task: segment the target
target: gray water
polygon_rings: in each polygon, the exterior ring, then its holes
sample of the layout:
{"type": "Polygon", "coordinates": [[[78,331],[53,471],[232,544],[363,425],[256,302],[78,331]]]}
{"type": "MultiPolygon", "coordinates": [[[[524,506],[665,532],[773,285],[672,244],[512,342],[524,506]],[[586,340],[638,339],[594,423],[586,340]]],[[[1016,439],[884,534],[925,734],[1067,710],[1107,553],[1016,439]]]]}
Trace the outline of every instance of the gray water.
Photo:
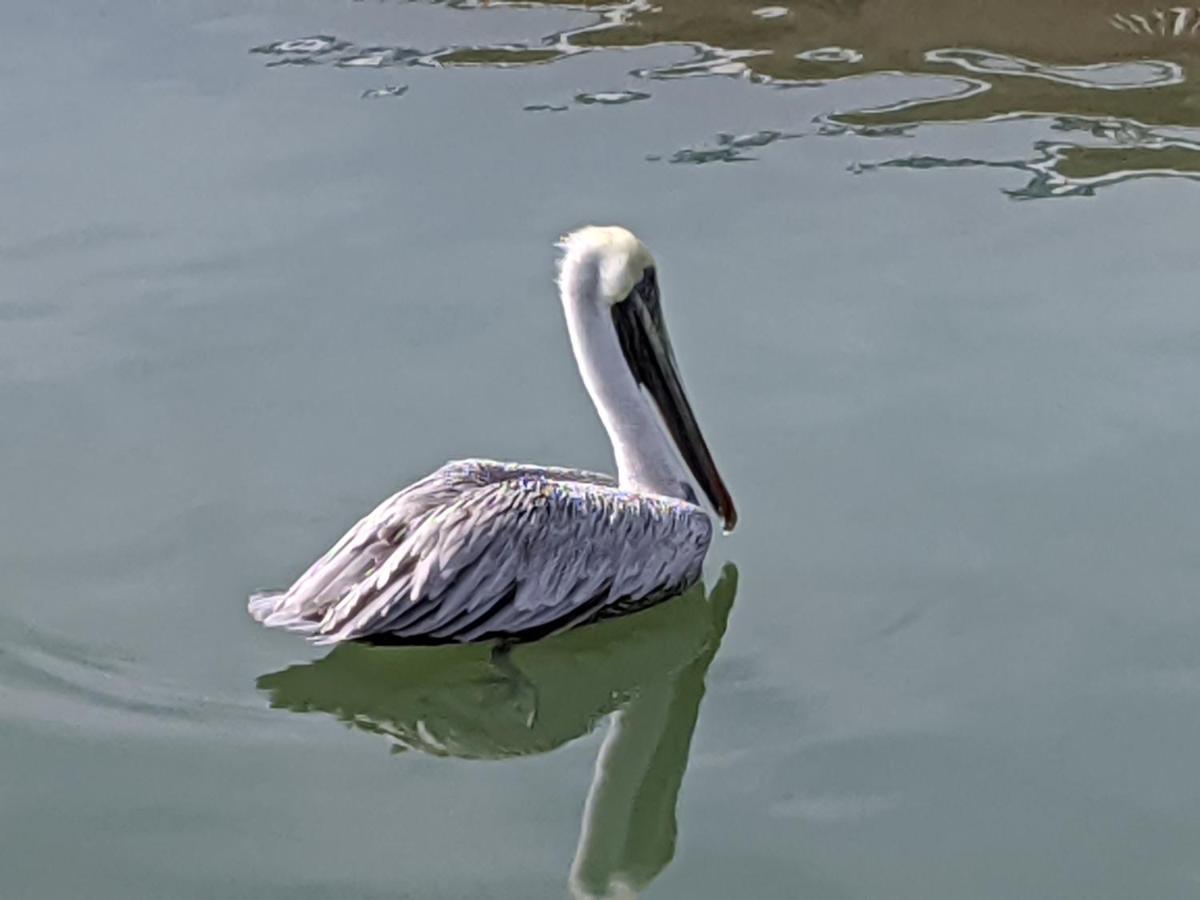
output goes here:
{"type": "Polygon", "coordinates": [[[70,1],[0,9],[0,197],[0,897],[277,897],[544,898],[644,894],[656,898],[1180,898],[1200,895],[1200,309],[1194,276],[1200,263],[1200,109],[1194,84],[1200,15],[1093,3],[803,2],[786,9],[708,2],[601,8],[298,0],[70,1]],[[704,588],[645,613],[516,650],[505,667],[477,648],[325,651],[256,626],[243,611],[249,591],[286,584],[380,498],[450,458],[474,455],[611,469],[605,438],[575,374],[552,284],[556,236],[585,222],[629,224],[654,248],[677,354],[700,419],[742,514],[738,532],[713,544],[704,588]]]}

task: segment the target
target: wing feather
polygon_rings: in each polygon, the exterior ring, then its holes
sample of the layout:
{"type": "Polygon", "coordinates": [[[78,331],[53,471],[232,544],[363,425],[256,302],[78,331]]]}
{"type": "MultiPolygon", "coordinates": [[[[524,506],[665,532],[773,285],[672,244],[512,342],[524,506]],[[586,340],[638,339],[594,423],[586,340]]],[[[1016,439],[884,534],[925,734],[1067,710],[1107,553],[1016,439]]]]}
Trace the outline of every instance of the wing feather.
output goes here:
{"type": "Polygon", "coordinates": [[[304,632],[320,643],[359,639],[423,642],[525,635],[568,627],[601,614],[612,604],[644,601],[687,586],[696,579],[712,533],[712,523],[700,508],[682,501],[621,491],[608,476],[574,470],[467,460],[450,464],[386,500],[356,525],[284,594],[254,600],[255,615],[266,623],[304,632]]]}

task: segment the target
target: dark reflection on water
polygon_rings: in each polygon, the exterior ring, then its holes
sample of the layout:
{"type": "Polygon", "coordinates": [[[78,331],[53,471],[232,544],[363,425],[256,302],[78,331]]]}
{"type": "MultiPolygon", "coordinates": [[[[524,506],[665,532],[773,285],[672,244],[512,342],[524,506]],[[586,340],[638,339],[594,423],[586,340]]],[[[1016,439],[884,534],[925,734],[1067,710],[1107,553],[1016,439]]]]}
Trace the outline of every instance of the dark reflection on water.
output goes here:
{"type": "Polygon", "coordinates": [[[705,676],[719,648],[737,591],[737,569],[728,564],[707,598],[702,585],[650,610],[515,648],[496,658],[487,646],[393,649],[350,644],[339,646],[322,659],[259,677],[258,684],[275,708],[331,714],[354,728],[388,737],[396,751],[417,750],[437,756],[470,759],[501,759],[548,752],[590,732],[603,717],[612,716],[597,758],[570,875],[572,892],[579,897],[605,897],[640,890],[659,874],[675,854],[677,801],[705,688],[705,676]]]}
{"type": "MultiPolygon", "coordinates": [[[[477,5],[554,8],[591,12],[596,18],[583,26],[530,36],[525,42],[428,48],[360,45],[330,34],[284,39],[252,48],[273,66],[327,64],[342,68],[377,68],[389,66],[513,66],[549,63],[584,53],[623,48],[668,45],[691,49],[690,59],[629,72],[642,82],[701,77],[737,77],[775,89],[817,86],[850,77],[935,76],[945,84],[931,96],[926,83],[913,98],[883,107],[833,109],[804,131],[788,126],[789,135],[911,135],[918,126],[1020,117],[1080,120],[1089,124],[1061,143],[1038,142],[1020,159],[963,159],[913,155],[853,166],[853,170],[989,165],[1029,172],[1029,185],[1007,193],[1016,199],[1087,196],[1106,186],[1139,177],[1195,177],[1200,170],[1197,135],[1167,132],[1200,128],[1200,103],[1188,79],[1200,50],[1200,6],[1139,7],[1120,0],[1072,0],[1049,7],[1034,0],[996,0],[975,4],[938,0],[809,0],[771,7],[752,0],[668,0],[655,4],[636,0],[613,4],[449,4],[466,9],[477,5]]],[[[647,160],[686,164],[750,161],[756,157],[732,145],[704,143],[665,153],[646,147],[647,160]]],[[[648,91],[612,91],[579,93],[577,104],[614,104],[651,98],[648,91]]],[[[564,98],[525,105],[528,111],[565,111],[564,98]]]]}

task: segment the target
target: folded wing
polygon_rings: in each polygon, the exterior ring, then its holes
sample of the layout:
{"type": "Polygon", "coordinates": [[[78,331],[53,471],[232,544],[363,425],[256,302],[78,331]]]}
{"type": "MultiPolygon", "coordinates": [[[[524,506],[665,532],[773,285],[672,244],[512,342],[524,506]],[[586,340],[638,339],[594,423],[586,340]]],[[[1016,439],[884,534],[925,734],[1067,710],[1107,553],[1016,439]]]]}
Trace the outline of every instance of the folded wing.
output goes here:
{"type": "Polygon", "coordinates": [[[356,525],[285,593],[252,597],[250,611],[265,624],[305,633],[318,644],[366,638],[413,643],[463,642],[500,637],[540,636],[678,592],[696,580],[711,536],[712,524],[702,509],[679,500],[621,492],[608,476],[573,470],[469,460],[450,464],[388,499],[356,525]]]}

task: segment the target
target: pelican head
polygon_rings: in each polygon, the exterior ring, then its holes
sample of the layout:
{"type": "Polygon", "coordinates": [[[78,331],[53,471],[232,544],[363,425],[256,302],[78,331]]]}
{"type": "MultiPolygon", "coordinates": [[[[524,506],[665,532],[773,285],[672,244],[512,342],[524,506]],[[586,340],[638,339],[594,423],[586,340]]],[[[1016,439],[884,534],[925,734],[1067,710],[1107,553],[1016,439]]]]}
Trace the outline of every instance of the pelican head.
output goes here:
{"type": "Polygon", "coordinates": [[[736,526],[737,514],[733,500],[719,473],[685,393],[663,317],[655,262],[647,247],[629,230],[616,226],[587,226],[564,237],[559,245],[565,252],[560,269],[559,283],[573,345],[586,384],[614,444],[622,482],[698,502],[689,480],[699,487],[729,532],[736,526]],[[665,445],[673,446],[672,460],[659,450],[665,445]],[[679,469],[678,460],[687,468],[683,478],[673,477],[679,469]],[[631,379],[619,376],[622,367],[631,379]]]}

